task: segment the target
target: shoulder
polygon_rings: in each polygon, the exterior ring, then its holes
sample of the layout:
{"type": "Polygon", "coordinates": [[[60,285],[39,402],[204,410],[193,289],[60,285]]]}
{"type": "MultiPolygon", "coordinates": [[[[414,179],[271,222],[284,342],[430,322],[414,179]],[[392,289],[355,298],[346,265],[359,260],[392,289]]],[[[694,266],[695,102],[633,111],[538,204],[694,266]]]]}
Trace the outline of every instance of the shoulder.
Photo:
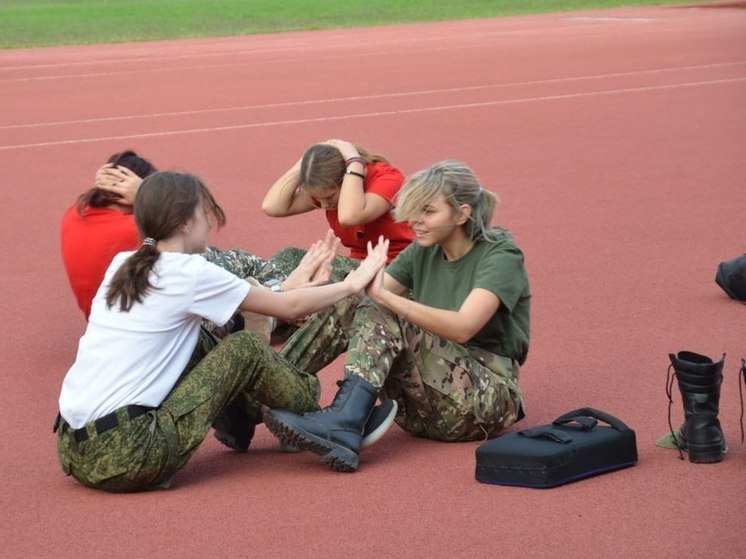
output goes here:
{"type": "Polygon", "coordinates": [[[365,188],[366,192],[385,193],[389,193],[392,189],[395,194],[401,186],[404,180],[403,174],[396,168],[385,162],[378,162],[367,165],[366,172],[365,188]]]}
{"type": "Polygon", "coordinates": [[[439,267],[441,263],[445,262],[442,252],[439,246],[435,245],[427,247],[422,246],[416,242],[412,242],[403,249],[397,256],[392,263],[393,264],[398,261],[405,262],[415,267],[424,267],[428,269],[439,267]]]}
{"type": "Polygon", "coordinates": [[[191,273],[199,273],[204,270],[211,271],[215,269],[223,271],[221,268],[209,262],[200,254],[189,254],[177,252],[162,252],[158,261],[164,266],[171,267],[177,269],[182,269],[191,273]]]}
{"type": "Polygon", "coordinates": [[[523,255],[522,251],[516,244],[512,235],[508,230],[496,228],[492,232],[492,239],[477,241],[475,247],[477,251],[486,256],[503,255],[523,255]]]}
{"type": "Polygon", "coordinates": [[[399,169],[384,161],[377,162],[371,163],[366,166],[366,171],[369,177],[372,178],[383,176],[390,176],[403,177],[403,173],[399,169]]]}

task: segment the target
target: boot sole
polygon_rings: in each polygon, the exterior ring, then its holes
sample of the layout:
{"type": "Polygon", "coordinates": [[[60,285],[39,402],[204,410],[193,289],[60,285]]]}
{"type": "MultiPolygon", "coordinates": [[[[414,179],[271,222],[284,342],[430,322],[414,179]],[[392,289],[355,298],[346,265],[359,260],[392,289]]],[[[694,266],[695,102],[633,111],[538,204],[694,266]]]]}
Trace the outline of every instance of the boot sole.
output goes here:
{"type": "Polygon", "coordinates": [[[240,453],[247,453],[249,445],[243,446],[238,444],[236,438],[234,436],[222,431],[214,430],[214,437],[221,443],[226,446],[240,453]]]}
{"type": "Polygon", "coordinates": [[[724,446],[697,448],[693,448],[690,444],[688,447],[689,461],[693,463],[714,463],[721,462],[724,458],[727,451],[726,447],[724,446]]]}
{"type": "Polygon", "coordinates": [[[396,400],[391,399],[374,408],[366,426],[361,443],[361,451],[376,443],[388,430],[394,422],[398,409],[398,405],[396,400]],[[368,430],[372,425],[376,425],[370,431],[368,430]]]}
{"type": "Polygon", "coordinates": [[[359,462],[358,454],[347,448],[310,434],[297,432],[294,428],[275,417],[272,413],[268,411],[263,420],[268,430],[280,440],[282,444],[313,452],[321,457],[322,463],[326,464],[336,471],[341,472],[352,472],[357,469],[359,462]]]}

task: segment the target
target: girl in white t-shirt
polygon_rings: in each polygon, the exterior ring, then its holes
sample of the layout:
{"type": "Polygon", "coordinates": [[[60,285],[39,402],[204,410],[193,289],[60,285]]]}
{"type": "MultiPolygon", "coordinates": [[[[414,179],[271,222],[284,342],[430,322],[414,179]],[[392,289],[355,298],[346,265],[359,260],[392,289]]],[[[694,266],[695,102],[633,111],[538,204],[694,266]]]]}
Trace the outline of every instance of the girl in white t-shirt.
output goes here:
{"type": "Polygon", "coordinates": [[[114,258],[92,303],[88,327],[80,342],[76,360],[64,378],[59,400],[58,447],[62,469],[83,484],[110,491],[132,491],[168,486],[173,475],[190,459],[214,422],[220,441],[244,453],[263,410],[270,406],[301,412],[317,408],[317,378],[300,371],[249,332],[239,332],[220,342],[199,326],[204,318],[221,326],[239,309],[291,319],[315,312],[363,290],[385,263],[388,242],[382,239],[358,268],[341,283],[325,284],[338,241],[331,235],[314,245],[296,272],[304,278],[304,287],[281,293],[253,285],[206,261],[200,254],[206,248],[211,227],[225,224],[225,214],[199,177],[162,171],[145,178],[135,200],[134,215],[143,243],[135,252],[120,253],[114,258]]]}

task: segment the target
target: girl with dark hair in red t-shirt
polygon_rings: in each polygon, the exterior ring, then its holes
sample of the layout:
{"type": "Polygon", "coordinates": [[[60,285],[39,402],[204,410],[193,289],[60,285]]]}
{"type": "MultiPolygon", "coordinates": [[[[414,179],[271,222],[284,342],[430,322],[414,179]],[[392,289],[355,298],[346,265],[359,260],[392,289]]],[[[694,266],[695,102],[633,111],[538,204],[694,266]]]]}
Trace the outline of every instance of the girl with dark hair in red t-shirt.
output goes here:
{"type": "MultiPolygon", "coordinates": [[[[77,202],[68,208],[61,222],[61,253],[68,279],[79,306],[87,321],[91,308],[91,303],[103,279],[106,270],[117,253],[136,249],[141,244],[139,235],[132,211],[135,198],[143,179],[157,171],[155,166],[132,150],[126,150],[112,155],[104,165],[97,170],[94,186],[78,197],[77,202]]],[[[295,279],[287,279],[288,274],[282,274],[273,263],[239,249],[232,249],[224,252],[211,246],[203,255],[209,261],[243,279],[253,278],[260,283],[274,283],[287,289],[293,289],[295,279]]],[[[268,340],[274,319],[251,315],[250,319],[254,330],[268,340]]],[[[243,320],[237,317],[233,326],[239,329],[243,320]]]]}

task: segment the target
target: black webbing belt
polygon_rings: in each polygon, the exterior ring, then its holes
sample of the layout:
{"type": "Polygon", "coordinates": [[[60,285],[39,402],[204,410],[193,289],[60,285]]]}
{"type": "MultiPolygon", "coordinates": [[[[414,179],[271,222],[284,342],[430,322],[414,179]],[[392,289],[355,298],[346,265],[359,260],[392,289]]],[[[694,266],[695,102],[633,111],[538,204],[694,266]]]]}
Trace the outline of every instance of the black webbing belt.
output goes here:
{"type": "MultiPolygon", "coordinates": [[[[117,415],[117,410],[95,420],[94,424],[97,434],[101,434],[119,425],[119,421],[117,415]]],[[[130,405],[125,407],[128,417],[131,419],[138,417],[154,409],[153,407],[136,405],[130,405]]],[[[88,439],[89,435],[86,426],[72,431],[73,436],[78,443],[88,439]]],[[[55,424],[55,432],[61,418],[58,414],[58,418],[55,424]]]]}

